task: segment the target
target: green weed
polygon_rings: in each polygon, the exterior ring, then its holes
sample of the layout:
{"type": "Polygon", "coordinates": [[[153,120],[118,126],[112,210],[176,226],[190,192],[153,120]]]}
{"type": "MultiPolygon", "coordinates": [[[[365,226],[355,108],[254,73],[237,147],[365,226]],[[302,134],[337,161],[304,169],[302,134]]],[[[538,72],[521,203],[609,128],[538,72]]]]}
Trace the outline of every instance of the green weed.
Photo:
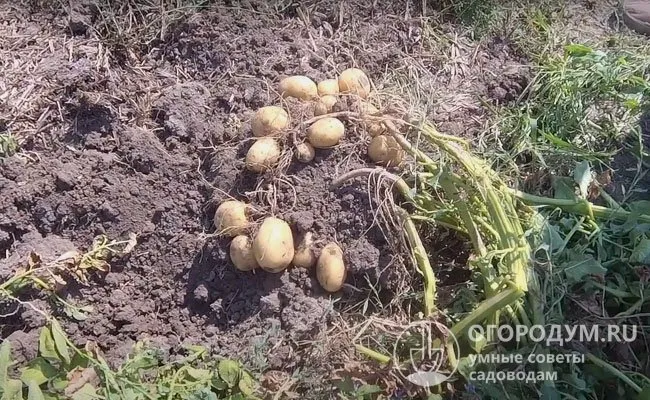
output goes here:
{"type": "Polygon", "coordinates": [[[496,13],[499,11],[493,1],[489,0],[485,1],[481,0],[465,0],[461,1],[453,1],[448,7],[449,10],[463,25],[471,27],[472,33],[475,38],[484,36],[493,28],[495,19],[497,18],[496,13]]]}
{"type": "MultiPolygon", "coordinates": [[[[419,169],[413,170],[402,179],[389,178],[411,208],[410,219],[442,229],[455,230],[471,242],[473,253],[468,264],[474,273],[474,281],[444,313],[454,337],[464,342],[458,360],[459,371],[467,379],[467,398],[522,398],[540,396],[547,398],[611,398],[615,393],[630,397],[638,395],[650,382],[642,373],[645,367],[642,361],[626,365],[599,347],[581,343],[578,354],[585,354],[585,363],[569,364],[535,363],[511,366],[489,365],[493,370],[532,371],[555,374],[552,379],[490,383],[471,381],[471,372],[476,370],[466,355],[474,353],[567,354],[576,350],[539,343],[497,343],[490,340],[468,340],[467,328],[475,324],[531,326],[552,324],[625,323],[644,326],[637,319],[647,314],[647,265],[650,252],[647,226],[650,222],[650,209],[645,202],[617,204],[595,180],[591,162],[606,162],[630,132],[639,139],[636,123],[646,105],[644,97],[648,92],[647,61],[639,53],[603,52],[578,45],[568,46],[564,55],[549,57],[520,104],[507,109],[528,122],[528,131],[519,126],[502,136],[513,141],[489,154],[511,161],[520,153],[528,151],[556,175],[552,185],[553,198],[531,195],[506,187],[505,182],[515,181],[517,176],[496,173],[488,166],[494,159],[483,160],[475,156],[463,140],[442,134],[426,123],[412,125],[409,135],[437,150],[434,155],[424,154],[393,130],[394,137],[418,162],[419,169]],[[577,305],[585,307],[582,297],[603,299],[600,312],[589,315],[570,313],[577,305]],[[589,201],[600,196],[607,207],[589,201]],[[557,177],[557,171],[569,172],[567,177],[557,177]]],[[[423,296],[424,315],[439,311],[432,300],[436,292],[435,278],[426,272],[417,241],[412,240],[407,218],[403,218],[403,226],[425,284],[423,296]]],[[[358,351],[382,364],[395,362],[382,347],[372,343],[368,346],[357,346],[358,351]]],[[[369,169],[357,173],[389,175],[369,169]]]]}
{"type": "Polygon", "coordinates": [[[136,236],[131,234],[128,240],[118,241],[99,236],[88,251],[82,254],[75,251],[67,252],[51,262],[44,262],[39,255],[32,251],[26,264],[0,286],[0,300],[9,300],[20,306],[30,306],[44,316],[49,323],[40,332],[37,357],[16,368],[11,356],[11,343],[6,339],[0,347],[0,400],[35,399],[67,399],[80,400],[99,399],[132,400],[176,399],[181,400],[254,399],[256,383],[252,376],[236,361],[211,357],[206,349],[200,346],[185,347],[183,358],[172,361],[165,360],[162,353],[143,342],[138,343],[127,360],[116,369],[111,368],[101,355],[96,344],[90,342],[83,348],[77,347],[67,336],[58,321],[44,311],[36,309],[29,302],[19,299],[24,289],[35,289],[50,296],[70,318],[84,320],[93,308],[73,306],[56,293],[72,279],[87,285],[89,275],[94,271],[107,271],[110,267],[109,261],[114,257],[127,255],[136,245],[136,236]]]}
{"type": "Polygon", "coordinates": [[[649,77],[650,59],[639,53],[613,50],[598,50],[582,45],[569,45],[562,56],[549,56],[540,67],[527,93],[523,94],[519,104],[497,111],[496,123],[483,146],[498,148],[499,158],[516,159],[524,155],[531,158],[532,165],[561,169],[574,160],[600,160],[605,162],[613,156],[627,138],[639,135],[639,119],[648,106],[647,96],[650,92],[650,81],[649,77]]]}
{"type": "Polygon", "coordinates": [[[0,284],[0,300],[9,300],[18,304],[25,303],[18,298],[19,293],[28,288],[36,289],[40,293],[47,294],[52,301],[61,307],[68,316],[77,320],[82,320],[86,318],[88,312],[92,311],[92,307],[77,307],[64,300],[58,293],[73,280],[86,285],[90,275],[96,272],[106,272],[110,269],[109,261],[114,257],[127,255],[136,244],[136,236],[132,233],[129,239],[124,241],[110,240],[104,236],[98,236],[94,241],[92,246],[87,252],[82,254],[74,250],[68,251],[54,260],[43,261],[38,253],[31,252],[25,265],[17,269],[12,277],[0,284]]]}
{"type": "Polygon", "coordinates": [[[3,400],[32,399],[72,399],[76,400],[95,399],[137,400],[142,399],[214,400],[221,399],[253,399],[256,384],[252,376],[237,362],[225,359],[219,360],[209,357],[207,350],[199,346],[186,347],[186,356],[173,362],[165,362],[160,352],[147,347],[142,341],[136,345],[134,351],[120,367],[114,371],[102,357],[94,344],[88,344],[82,349],[75,346],[65,334],[62,328],[55,319],[50,319],[49,324],[40,331],[38,356],[13,373],[10,342],[4,341],[0,348],[0,395],[3,400]]]}
{"type": "MultiPolygon", "coordinates": [[[[534,260],[539,279],[546,323],[567,325],[620,324],[635,325],[643,332],[647,327],[647,312],[650,308],[647,284],[647,268],[650,252],[650,202],[638,201],[609,209],[609,213],[603,213],[603,209],[585,202],[594,179],[588,163],[582,162],[576,166],[573,176],[557,179],[554,186],[555,198],[542,200],[538,197],[520,196],[540,208],[531,228],[534,260]]],[[[472,384],[471,391],[482,398],[498,398],[507,394],[521,398],[543,393],[548,398],[634,398],[650,385],[650,380],[644,373],[647,349],[636,351],[625,365],[616,360],[611,363],[604,361],[612,357],[605,347],[593,343],[582,343],[578,353],[586,354],[585,363],[555,365],[553,369],[559,376],[553,387],[536,387],[520,382],[502,382],[495,384],[472,384]]],[[[501,343],[487,348],[505,354],[530,354],[535,349],[525,345],[513,346],[501,343]]],[[[577,349],[570,344],[551,346],[553,354],[570,354],[577,349]]],[[[475,369],[466,365],[460,371],[466,376],[475,369]]],[[[508,366],[499,366],[507,370],[517,370],[508,366]]]]}
{"type": "Polygon", "coordinates": [[[552,15],[560,13],[564,4],[556,0],[532,1],[523,0],[507,1],[497,1],[464,0],[455,1],[445,5],[448,12],[465,27],[469,30],[469,37],[477,41],[489,40],[495,37],[505,40],[509,40],[516,44],[522,52],[533,57],[541,51],[555,44],[557,39],[552,28],[552,15]]]}
{"type": "MultiPolygon", "coordinates": [[[[639,167],[646,153],[640,131],[639,120],[648,107],[650,88],[650,64],[646,45],[591,47],[579,44],[565,45],[562,55],[554,51],[562,41],[554,33],[547,15],[538,12],[528,14],[528,19],[541,44],[530,56],[538,63],[533,81],[515,104],[493,110],[493,125],[478,145],[509,182],[529,173],[543,171],[552,177],[549,189],[537,182],[535,190],[549,190],[555,198],[549,199],[519,193],[521,199],[537,211],[528,221],[528,236],[533,250],[531,254],[539,284],[538,300],[547,324],[634,324],[643,331],[650,308],[647,298],[647,267],[650,244],[648,240],[650,217],[649,203],[644,201],[618,203],[602,189],[593,169],[609,163],[614,155],[623,148],[631,148],[640,160],[639,167]],[[609,207],[597,206],[587,200],[595,200],[609,207]]],[[[553,365],[559,379],[551,385],[517,382],[480,383],[468,385],[467,398],[522,398],[541,395],[545,398],[598,399],[643,396],[650,383],[644,372],[647,349],[632,351],[633,344],[618,344],[629,350],[632,358],[624,363],[612,353],[612,348],[587,343],[579,345],[578,352],[587,355],[585,364],[553,365]]],[[[524,344],[516,346],[491,343],[483,351],[527,354],[536,349],[524,344]]],[[[569,353],[576,348],[552,346],[548,350],[554,354],[569,353]]],[[[473,368],[460,371],[467,377],[473,368]]],[[[497,366],[509,370],[513,366],[497,366]]]]}
{"type": "Polygon", "coordinates": [[[385,399],[386,397],[382,395],[383,391],[379,386],[366,384],[362,385],[355,385],[349,377],[335,385],[341,391],[338,394],[338,398],[344,400],[364,400],[385,399]]]}

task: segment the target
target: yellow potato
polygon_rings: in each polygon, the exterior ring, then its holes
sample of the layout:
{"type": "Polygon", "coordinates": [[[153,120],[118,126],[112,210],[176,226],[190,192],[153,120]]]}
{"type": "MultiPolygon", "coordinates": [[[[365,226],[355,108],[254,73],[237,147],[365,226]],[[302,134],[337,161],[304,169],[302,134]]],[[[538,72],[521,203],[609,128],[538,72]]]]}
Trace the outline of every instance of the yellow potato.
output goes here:
{"type": "Polygon", "coordinates": [[[296,151],[295,155],[297,160],[301,162],[306,163],[310,162],[314,159],[315,155],[315,151],[313,146],[306,142],[296,145],[296,151]]]}
{"type": "Polygon", "coordinates": [[[327,148],[337,145],[344,134],[345,128],[342,122],[335,118],[327,117],[319,120],[314,123],[308,128],[307,137],[310,144],[315,148],[327,148]]]}
{"type": "Polygon", "coordinates": [[[315,264],[316,260],[312,247],[313,241],[311,232],[307,232],[298,246],[295,252],[292,264],[297,267],[307,268],[311,268],[315,264]]]}
{"type": "Polygon", "coordinates": [[[253,241],[253,250],[256,261],[261,268],[269,272],[276,273],[280,272],[290,265],[294,257],[295,250],[294,249],[293,235],[290,226],[284,221],[274,217],[268,217],[263,222],[253,241]]]}
{"type": "Polygon", "coordinates": [[[316,83],[306,76],[297,75],[285,78],[280,82],[279,87],[280,94],[284,97],[294,97],[303,100],[310,100],[318,97],[318,91],[316,83]]]}
{"type": "Polygon", "coordinates": [[[317,88],[319,96],[332,95],[337,95],[339,92],[339,83],[337,79],[327,79],[318,83],[317,88]]]}
{"type": "Polygon", "coordinates": [[[404,151],[394,137],[386,135],[380,135],[373,138],[370,143],[368,150],[368,154],[373,162],[386,166],[398,166],[403,161],[404,155],[404,151]]]}
{"type": "Polygon", "coordinates": [[[336,104],[337,100],[336,96],[330,95],[325,95],[320,98],[320,101],[315,104],[314,111],[314,116],[323,115],[332,112],[332,107],[336,104]]]}
{"type": "Polygon", "coordinates": [[[379,109],[369,102],[363,100],[359,100],[357,104],[358,104],[359,112],[362,114],[377,114],[379,111],[379,109]]]}
{"type": "Polygon", "coordinates": [[[270,136],[278,136],[282,134],[288,126],[289,120],[288,113],[283,108],[276,106],[267,106],[259,109],[254,116],[251,123],[253,135],[257,137],[270,136]]]}
{"type": "Polygon", "coordinates": [[[253,254],[252,245],[252,241],[247,235],[238,235],[231,242],[229,252],[231,260],[236,268],[241,271],[250,271],[255,269],[259,266],[253,254]]]}
{"type": "Polygon", "coordinates": [[[330,113],[332,109],[335,104],[336,104],[338,100],[336,96],[332,95],[325,95],[321,97],[320,101],[327,106],[328,110],[330,113]]]}
{"type": "Polygon", "coordinates": [[[254,172],[264,172],[274,167],[279,160],[281,153],[280,146],[276,140],[272,138],[264,137],[259,139],[251,146],[246,155],[245,164],[247,169],[254,172]]]}
{"type": "Polygon", "coordinates": [[[318,116],[326,114],[330,113],[329,112],[327,106],[323,103],[319,101],[320,102],[315,103],[314,108],[314,116],[318,116]]]}
{"type": "Polygon", "coordinates": [[[355,68],[349,68],[340,73],[338,80],[340,93],[346,93],[353,94],[365,99],[370,94],[371,88],[370,80],[362,70],[355,68]]]}
{"type": "Polygon", "coordinates": [[[383,125],[382,123],[376,122],[366,123],[366,129],[368,133],[371,137],[375,137],[386,133],[386,129],[383,125]]]}
{"type": "Polygon", "coordinates": [[[322,288],[329,292],[335,292],[341,289],[345,281],[347,274],[343,258],[343,253],[340,247],[334,243],[328,243],[322,250],[317,262],[316,270],[317,278],[322,288]]]}
{"type": "Polygon", "coordinates": [[[249,224],[247,216],[248,205],[243,202],[234,200],[230,200],[222,203],[216,210],[214,218],[214,223],[216,228],[217,234],[228,236],[236,236],[244,233],[249,224]]]}

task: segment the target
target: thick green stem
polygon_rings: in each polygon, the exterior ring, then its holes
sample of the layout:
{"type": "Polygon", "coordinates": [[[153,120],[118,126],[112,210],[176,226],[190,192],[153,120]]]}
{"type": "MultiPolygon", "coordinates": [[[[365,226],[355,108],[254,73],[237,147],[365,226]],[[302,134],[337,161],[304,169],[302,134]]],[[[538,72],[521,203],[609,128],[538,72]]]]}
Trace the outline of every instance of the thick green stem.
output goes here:
{"type": "MultiPolygon", "coordinates": [[[[606,219],[613,219],[623,221],[628,219],[632,213],[623,209],[614,209],[602,206],[599,206],[584,200],[556,199],[528,194],[518,190],[510,189],[510,191],[513,195],[529,205],[536,206],[555,207],[560,208],[566,211],[588,216],[592,213],[595,218],[606,219]]],[[[650,215],[643,214],[634,216],[639,222],[650,223],[650,215]]]]}
{"type": "Polygon", "coordinates": [[[378,352],[362,345],[357,344],[355,347],[359,352],[376,361],[382,364],[386,364],[391,362],[391,357],[378,352]]]}
{"type": "Polygon", "coordinates": [[[465,336],[471,327],[481,323],[499,310],[509,305],[513,304],[525,294],[515,287],[507,289],[492,297],[485,300],[479,304],[477,308],[451,328],[451,332],[457,340],[465,336]]]}
{"type": "Polygon", "coordinates": [[[504,262],[511,272],[514,283],[523,291],[527,291],[527,270],[529,254],[529,248],[523,237],[523,230],[520,224],[513,204],[511,199],[499,197],[496,184],[502,192],[505,187],[491,169],[481,160],[459,147],[457,143],[451,142],[445,136],[438,133],[431,125],[426,125],[421,128],[423,135],[457,161],[476,183],[475,187],[481,194],[488,210],[492,222],[495,226],[495,230],[499,233],[499,249],[512,249],[504,258],[504,262]]]}
{"type": "MultiPolygon", "coordinates": [[[[443,174],[439,182],[445,193],[455,205],[467,231],[476,253],[480,261],[477,264],[481,269],[484,282],[484,288],[487,298],[493,297],[495,293],[491,280],[493,274],[490,273],[491,264],[488,262],[483,262],[488,252],[480,234],[479,230],[473,219],[467,204],[461,197],[458,188],[443,174]]],[[[490,317],[493,325],[497,324],[499,318],[498,311],[490,317]]]]}
{"type": "Polygon", "coordinates": [[[589,353],[587,353],[586,356],[588,360],[602,368],[618,378],[629,386],[638,393],[642,392],[642,388],[634,382],[622,372],[610,364],[600,359],[589,353]]]}
{"type": "Polygon", "coordinates": [[[466,202],[461,199],[458,189],[453,185],[451,181],[447,179],[443,176],[440,180],[440,184],[445,193],[455,205],[466,229],[475,250],[479,257],[483,257],[487,254],[487,250],[484,244],[477,226],[474,222],[466,202]]]}
{"type": "Polygon", "coordinates": [[[399,213],[404,225],[404,229],[410,246],[417,265],[423,276],[424,282],[424,311],[425,317],[429,317],[436,309],[435,304],[436,290],[436,280],[426,252],[412,220],[407,212],[397,206],[397,212],[399,213]]]}

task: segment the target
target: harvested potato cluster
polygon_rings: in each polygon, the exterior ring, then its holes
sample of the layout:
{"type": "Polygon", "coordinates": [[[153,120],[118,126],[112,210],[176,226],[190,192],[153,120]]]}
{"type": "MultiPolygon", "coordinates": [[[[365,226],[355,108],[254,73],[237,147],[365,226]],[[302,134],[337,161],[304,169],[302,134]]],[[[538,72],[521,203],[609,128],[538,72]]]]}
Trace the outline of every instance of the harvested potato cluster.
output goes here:
{"type": "Polygon", "coordinates": [[[313,233],[306,232],[299,242],[295,245],[294,234],[289,224],[284,220],[273,217],[265,218],[252,238],[245,234],[249,227],[247,212],[249,206],[243,202],[229,200],[219,206],[215,215],[215,224],[219,229],[218,234],[234,237],[230,244],[229,253],[232,263],[238,270],[246,272],[259,268],[271,273],[280,273],[290,266],[309,269],[316,265],[316,276],[323,289],[329,292],[337,292],[343,286],[347,274],[341,248],[335,243],[328,243],[322,250],[320,256],[316,258],[314,248],[313,233]]]}
{"type": "MultiPolygon", "coordinates": [[[[292,120],[292,114],[282,106],[272,105],[262,107],[252,116],[251,129],[255,140],[246,154],[245,167],[256,174],[276,169],[283,155],[283,147],[291,143],[295,157],[299,162],[308,163],[314,160],[317,150],[335,147],[345,138],[346,127],[339,117],[349,115],[344,112],[339,112],[342,108],[353,113],[360,129],[367,134],[369,140],[368,157],[376,164],[393,167],[401,165],[405,152],[378,117],[379,111],[370,101],[372,85],[366,74],[358,68],[345,69],[336,79],[326,79],[317,83],[306,76],[290,76],[280,81],[278,88],[284,104],[291,98],[308,108],[314,117],[305,122],[292,120]],[[298,137],[304,138],[303,142],[296,142],[298,137]]],[[[230,245],[230,258],[235,267],[242,271],[252,271],[258,268],[271,273],[280,273],[290,266],[309,269],[315,267],[315,274],[322,288],[329,292],[337,292],[343,287],[347,274],[343,250],[335,243],[329,243],[322,247],[318,257],[312,232],[297,237],[287,222],[275,217],[266,217],[255,229],[249,220],[250,206],[241,201],[229,200],[221,204],[216,211],[214,219],[218,234],[233,238],[230,245]]]]}

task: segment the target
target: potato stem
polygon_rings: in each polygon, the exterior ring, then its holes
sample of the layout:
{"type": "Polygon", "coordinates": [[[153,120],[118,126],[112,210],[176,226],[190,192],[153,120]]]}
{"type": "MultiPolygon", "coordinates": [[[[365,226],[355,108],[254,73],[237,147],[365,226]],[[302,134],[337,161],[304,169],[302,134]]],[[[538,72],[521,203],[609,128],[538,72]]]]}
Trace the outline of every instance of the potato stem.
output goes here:
{"type": "MultiPolygon", "coordinates": [[[[423,276],[425,289],[424,292],[424,313],[428,318],[436,309],[435,305],[436,289],[436,280],[426,251],[411,217],[403,208],[396,207],[394,212],[402,221],[404,230],[417,266],[423,276]]],[[[330,185],[331,190],[337,188],[345,182],[354,178],[367,175],[377,174],[391,181],[404,198],[408,201],[413,202],[409,187],[403,179],[395,175],[388,172],[382,168],[363,168],[354,170],[342,175],[333,181],[330,185]]]]}

